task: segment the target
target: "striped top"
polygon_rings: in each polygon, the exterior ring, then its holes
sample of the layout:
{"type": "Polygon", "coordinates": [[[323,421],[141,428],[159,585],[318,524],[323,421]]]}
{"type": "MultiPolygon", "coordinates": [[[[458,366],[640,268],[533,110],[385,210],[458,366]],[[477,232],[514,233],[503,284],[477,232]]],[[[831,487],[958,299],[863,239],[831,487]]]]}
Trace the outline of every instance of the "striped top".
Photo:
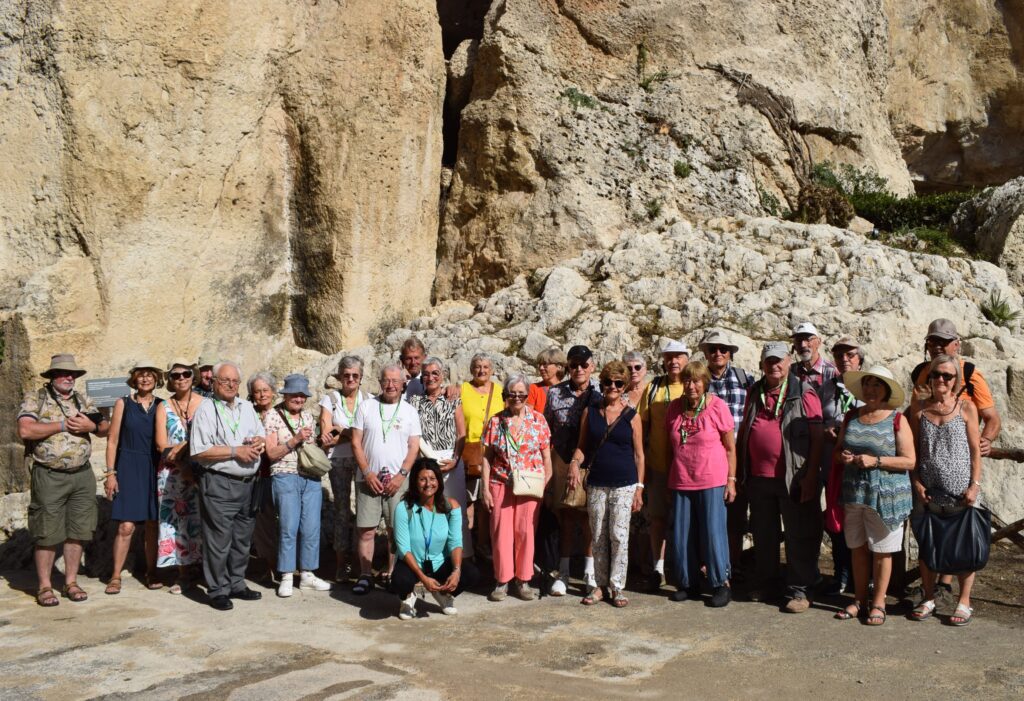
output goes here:
{"type": "MultiPolygon", "coordinates": [[[[841,501],[845,504],[859,504],[874,509],[889,529],[893,530],[901,526],[909,515],[912,507],[912,492],[908,473],[904,471],[894,472],[879,468],[861,469],[849,464],[844,468],[841,501]]],[[[892,411],[888,417],[875,424],[863,424],[857,416],[847,424],[842,448],[853,453],[875,457],[891,457],[896,455],[895,420],[898,412],[892,411]]]]}

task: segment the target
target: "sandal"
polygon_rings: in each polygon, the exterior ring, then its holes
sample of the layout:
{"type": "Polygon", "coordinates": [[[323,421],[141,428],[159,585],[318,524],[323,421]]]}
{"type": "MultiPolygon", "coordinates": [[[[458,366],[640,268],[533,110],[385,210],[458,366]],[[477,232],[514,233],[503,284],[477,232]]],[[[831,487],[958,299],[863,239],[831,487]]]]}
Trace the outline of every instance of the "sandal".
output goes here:
{"type": "Polygon", "coordinates": [[[876,606],[872,606],[869,610],[868,616],[865,620],[865,624],[869,626],[880,626],[884,624],[886,620],[886,612],[884,608],[876,606]]]}
{"type": "Polygon", "coordinates": [[[113,577],[109,580],[104,592],[106,595],[116,595],[121,593],[121,577],[113,577]]]}
{"type": "Polygon", "coordinates": [[[49,607],[58,606],[60,602],[58,598],[51,587],[46,587],[41,589],[37,592],[36,599],[38,605],[44,607],[49,607]]]}
{"type": "Polygon", "coordinates": [[[625,597],[621,591],[615,591],[612,596],[610,602],[614,607],[618,608],[622,608],[626,607],[629,603],[628,597],[625,597]]]}
{"type": "Polygon", "coordinates": [[[965,626],[969,624],[973,616],[973,608],[958,603],[953,615],[949,619],[949,625],[959,627],[965,626]],[[959,619],[959,623],[955,620],[953,619],[959,619]]]}
{"type": "Polygon", "coordinates": [[[158,574],[154,573],[146,573],[145,585],[148,590],[158,590],[164,587],[164,584],[157,579],[158,574]]]}
{"type": "Polygon", "coordinates": [[[374,585],[371,575],[366,574],[359,575],[359,577],[354,585],[353,584],[352,592],[357,595],[366,595],[373,589],[374,585]]]}
{"type": "Polygon", "coordinates": [[[587,606],[591,606],[603,600],[604,598],[602,590],[599,588],[595,587],[588,592],[581,600],[581,604],[587,606]]]}
{"type": "Polygon", "coordinates": [[[76,581],[66,582],[62,590],[64,596],[74,602],[82,602],[88,600],[88,594],[78,585],[76,581]]]}
{"type": "Polygon", "coordinates": [[[911,620],[918,621],[923,621],[932,617],[936,609],[936,604],[934,600],[921,601],[923,602],[914,608],[909,617],[911,620]]]}
{"type": "Polygon", "coordinates": [[[860,617],[862,610],[860,603],[856,601],[834,614],[834,618],[838,620],[849,620],[860,617]]]}

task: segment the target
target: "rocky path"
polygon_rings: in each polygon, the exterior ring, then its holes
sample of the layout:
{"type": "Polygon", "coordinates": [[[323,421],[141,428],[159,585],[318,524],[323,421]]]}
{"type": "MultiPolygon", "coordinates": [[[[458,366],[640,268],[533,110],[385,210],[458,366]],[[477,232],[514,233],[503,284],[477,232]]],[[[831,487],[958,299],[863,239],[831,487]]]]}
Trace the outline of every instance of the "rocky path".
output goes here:
{"type": "Polygon", "coordinates": [[[839,698],[977,697],[1019,699],[1024,693],[1024,672],[1020,664],[1021,630],[981,616],[964,630],[931,622],[916,624],[894,615],[880,630],[833,620],[825,607],[792,617],[763,604],[737,603],[716,611],[694,602],[675,604],[661,598],[637,594],[624,612],[603,604],[586,610],[574,598],[492,604],[474,594],[461,597],[459,617],[447,618],[421,601],[419,621],[402,622],[395,618],[395,599],[378,591],[360,600],[345,589],[321,594],[298,592],[290,600],[279,600],[266,588],[262,602],[237,602],[233,612],[219,613],[185,597],[147,591],[129,578],[120,597],[106,597],[98,580],[81,579],[92,596],[88,602],[41,609],[22,591],[33,584],[29,573],[18,572],[0,580],[0,690],[3,699],[82,699],[143,697],[147,699],[342,699],[683,698],[762,698],[779,696],[839,698]]]}

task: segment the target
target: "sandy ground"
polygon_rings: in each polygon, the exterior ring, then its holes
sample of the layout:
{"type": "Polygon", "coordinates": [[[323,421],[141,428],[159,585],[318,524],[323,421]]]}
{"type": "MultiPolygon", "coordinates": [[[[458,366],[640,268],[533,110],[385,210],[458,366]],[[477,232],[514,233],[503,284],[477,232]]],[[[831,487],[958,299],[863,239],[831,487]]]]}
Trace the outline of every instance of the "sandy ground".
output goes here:
{"type": "Polygon", "coordinates": [[[674,603],[661,596],[633,594],[630,606],[622,611],[604,604],[585,609],[577,597],[492,603],[472,592],[459,597],[459,616],[443,617],[432,601],[420,603],[420,619],[406,623],[396,619],[397,599],[378,590],[367,597],[355,597],[346,585],[328,593],[296,592],[292,599],[277,599],[271,587],[255,585],[265,596],[259,602],[236,602],[233,612],[215,612],[195,598],[145,590],[137,580],[127,579],[121,596],[104,596],[99,580],[80,578],[92,598],[79,605],[64,599],[58,607],[43,609],[25,592],[34,588],[33,574],[20,570],[0,579],[0,696],[4,699],[78,699],[143,697],[147,699],[367,699],[672,698],[744,699],[782,696],[853,699],[964,698],[1017,699],[1024,697],[1024,632],[1019,617],[999,615],[1006,601],[981,605],[978,616],[966,629],[947,626],[938,618],[918,624],[904,619],[894,601],[888,622],[881,629],[832,619],[833,605],[818,602],[809,613],[787,616],[771,605],[737,602],[717,611],[694,601],[674,603]]]}

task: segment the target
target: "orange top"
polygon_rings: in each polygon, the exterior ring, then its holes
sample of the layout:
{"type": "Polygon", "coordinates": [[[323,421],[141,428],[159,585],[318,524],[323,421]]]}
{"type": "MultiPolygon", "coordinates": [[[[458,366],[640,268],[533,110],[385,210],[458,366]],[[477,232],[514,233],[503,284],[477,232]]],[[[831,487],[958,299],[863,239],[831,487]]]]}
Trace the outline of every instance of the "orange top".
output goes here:
{"type": "MultiPolygon", "coordinates": [[[[995,403],[990,389],[986,381],[979,368],[976,365],[969,382],[973,389],[973,397],[969,392],[963,391],[962,396],[973,403],[978,410],[981,411],[994,407],[995,403]]],[[[927,381],[928,365],[920,371],[914,382],[915,386],[927,386],[927,381]]],[[[960,360],[962,373],[965,361],[961,358],[960,360]]]]}
{"type": "Polygon", "coordinates": [[[546,403],[548,388],[540,383],[535,383],[530,385],[528,392],[527,405],[539,414],[543,414],[546,403]]]}

